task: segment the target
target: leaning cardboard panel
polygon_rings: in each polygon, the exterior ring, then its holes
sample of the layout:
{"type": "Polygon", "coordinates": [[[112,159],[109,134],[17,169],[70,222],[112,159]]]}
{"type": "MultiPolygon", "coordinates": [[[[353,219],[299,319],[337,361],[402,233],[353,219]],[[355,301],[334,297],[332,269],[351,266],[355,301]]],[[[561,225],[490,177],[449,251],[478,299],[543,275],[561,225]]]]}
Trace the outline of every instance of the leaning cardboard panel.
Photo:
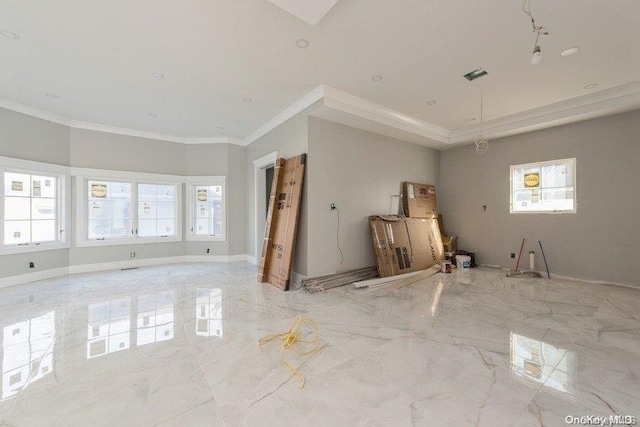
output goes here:
{"type": "Polygon", "coordinates": [[[272,252],[268,258],[268,264],[265,260],[267,281],[280,289],[285,290],[289,287],[299,219],[305,166],[306,162],[306,153],[284,161],[278,184],[277,197],[274,201],[274,208],[270,226],[273,228],[272,240],[270,244],[270,251],[272,252]]]}
{"type": "Polygon", "coordinates": [[[426,269],[439,263],[444,257],[443,245],[436,217],[428,218],[401,218],[397,216],[370,216],[369,220],[379,277],[387,277],[426,269]]]}
{"type": "Polygon", "coordinates": [[[281,157],[275,160],[274,171],[271,189],[264,234],[263,247],[260,260],[258,272],[258,280],[265,283],[268,279],[268,268],[272,252],[272,244],[275,227],[272,227],[275,206],[278,195],[278,187],[282,177],[283,166],[285,162],[281,157]]]}
{"type": "Polygon", "coordinates": [[[403,182],[403,197],[404,201],[405,215],[409,217],[429,218],[437,214],[436,193],[435,186],[410,182],[403,182]]]}

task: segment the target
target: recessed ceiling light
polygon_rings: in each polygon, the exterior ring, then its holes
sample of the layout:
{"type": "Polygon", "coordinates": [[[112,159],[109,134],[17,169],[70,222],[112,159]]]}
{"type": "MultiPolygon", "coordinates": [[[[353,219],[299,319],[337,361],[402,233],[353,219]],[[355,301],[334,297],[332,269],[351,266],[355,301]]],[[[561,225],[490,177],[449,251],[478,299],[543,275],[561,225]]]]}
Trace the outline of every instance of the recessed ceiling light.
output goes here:
{"type": "Polygon", "coordinates": [[[305,48],[309,47],[310,43],[308,40],[304,39],[297,39],[295,43],[297,47],[305,49],[303,48],[305,48]]]}
{"type": "Polygon", "coordinates": [[[378,82],[382,80],[383,78],[383,76],[379,75],[375,75],[371,78],[374,82],[378,82]]]}
{"type": "Polygon", "coordinates": [[[483,76],[489,74],[484,69],[480,68],[463,75],[467,80],[472,81],[483,76]]]}
{"type": "Polygon", "coordinates": [[[151,112],[146,114],[149,115],[147,116],[154,118],[158,117],[158,114],[156,113],[151,112]]]}
{"type": "Polygon", "coordinates": [[[249,97],[243,99],[243,101],[247,103],[249,103],[253,102],[253,99],[251,98],[247,98],[249,97]]]}
{"type": "Polygon", "coordinates": [[[54,93],[45,93],[46,96],[50,98],[56,99],[60,98],[58,97],[60,96],[54,93]]]}
{"type": "Polygon", "coordinates": [[[591,83],[593,84],[589,84],[585,86],[584,85],[584,89],[588,90],[593,89],[599,86],[599,84],[591,83]]]}
{"type": "Polygon", "coordinates": [[[2,30],[0,33],[3,36],[13,40],[19,40],[20,38],[21,37],[17,34],[7,30],[2,30]]]}
{"type": "Polygon", "coordinates": [[[474,117],[470,118],[469,118],[464,121],[466,122],[472,122],[476,120],[476,118],[474,117]]]}
{"type": "Polygon", "coordinates": [[[158,79],[164,79],[165,77],[165,75],[163,73],[155,72],[151,74],[153,75],[152,76],[158,79]]]}
{"type": "Polygon", "coordinates": [[[431,100],[427,102],[427,105],[431,106],[436,104],[437,102],[435,100],[431,100]]]}
{"type": "Polygon", "coordinates": [[[568,56],[575,54],[580,49],[577,47],[571,47],[561,52],[561,56],[565,57],[568,56]]]}

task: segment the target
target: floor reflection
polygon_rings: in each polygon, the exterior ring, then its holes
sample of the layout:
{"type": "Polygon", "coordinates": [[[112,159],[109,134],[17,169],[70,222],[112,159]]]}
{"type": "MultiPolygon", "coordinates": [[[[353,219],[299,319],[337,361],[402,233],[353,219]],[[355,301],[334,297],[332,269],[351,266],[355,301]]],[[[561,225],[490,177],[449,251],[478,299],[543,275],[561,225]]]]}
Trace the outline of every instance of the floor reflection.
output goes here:
{"type": "Polygon", "coordinates": [[[112,300],[88,305],[88,327],[87,358],[93,358],[128,349],[130,346],[131,324],[131,318],[130,314],[131,306],[131,298],[124,298],[122,299],[112,300]]]}
{"type": "Polygon", "coordinates": [[[534,387],[543,386],[543,390],[548,391],[558,396],[572,400],[575,393],[576,371],[576,361],[575,352],[557,348],[545,342],[529,338],[512,332],[511,337],[511,376],[518,381],[534,387]]]}
{"type": "Polygon", "coordinates": [[[212,289],[208,288],[198,288],[196,302],[196,335],[200,336],[221,338],[223,336],[222,315],[222,290],[217,288],[212,289]]]}
{"type": "Polygon", "coordinates": [[[42,316],[7,326],[3,330],[2,394],[2,401],[14,397],[21,389],[51,373],[53,369],[53,352],[55,337],[55,312],[51,311],[42,316]]]}
{"type": "Polygon", "coordinates": [[[170,340],[174,338],[174,308],[172,292],[164,292],[162,293],[138,296],[137,301],[137,346],[147,345],[152,343],[170,340]]]}

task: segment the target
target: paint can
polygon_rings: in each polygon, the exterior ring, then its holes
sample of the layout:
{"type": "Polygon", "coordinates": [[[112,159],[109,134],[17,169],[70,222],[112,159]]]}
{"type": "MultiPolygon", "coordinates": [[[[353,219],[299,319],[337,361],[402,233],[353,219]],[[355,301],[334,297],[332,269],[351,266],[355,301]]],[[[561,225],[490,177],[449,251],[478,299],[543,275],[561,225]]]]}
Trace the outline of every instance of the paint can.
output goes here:
{"type": "Polygon", "coordinates": [[[456,255],[456,264],[458,269],[466,270],[470,269],[471,263],[471,257],[466,255],[456,255]]]}
{"type": "Polygon", "coordinates": [[[441,260],[441,272],[444,273],[451,273],[452,269],[452,265],[451,261],[447,260],[443,260],[442,262],[441,260]]]}

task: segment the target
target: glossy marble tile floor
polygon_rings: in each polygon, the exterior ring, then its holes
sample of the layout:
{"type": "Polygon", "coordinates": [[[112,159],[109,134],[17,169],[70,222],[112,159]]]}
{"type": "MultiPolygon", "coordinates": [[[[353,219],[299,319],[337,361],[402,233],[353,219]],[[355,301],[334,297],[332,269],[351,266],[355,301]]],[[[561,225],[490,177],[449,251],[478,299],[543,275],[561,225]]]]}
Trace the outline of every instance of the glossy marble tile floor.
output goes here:
{"type": "MultiPolygon", "coordinates": [[[[567,416],[598,415],[640,416],[640,290],[576,282],[526,278],[506,278],[503,271],[476,268],[469,275],[441,274],[385,296],[383,290],[357,290],[352,287],[336,288],[323,293],[285,292],[255,281],[255,266],[239,263],[174,265],[69,276],[0,290],[0,329],[2,372],[0,426],[413,426],[562,426],[567,416]],[[291,319],[301,313],[317,320],[324,348],[301,365],[308,384],[303,391],[282,364],[276,342],[259,351],[256,343],[263,335],[288,329],[291,319]]],[[[293,355],[287,359],[300,363],[293,355]]]]}

